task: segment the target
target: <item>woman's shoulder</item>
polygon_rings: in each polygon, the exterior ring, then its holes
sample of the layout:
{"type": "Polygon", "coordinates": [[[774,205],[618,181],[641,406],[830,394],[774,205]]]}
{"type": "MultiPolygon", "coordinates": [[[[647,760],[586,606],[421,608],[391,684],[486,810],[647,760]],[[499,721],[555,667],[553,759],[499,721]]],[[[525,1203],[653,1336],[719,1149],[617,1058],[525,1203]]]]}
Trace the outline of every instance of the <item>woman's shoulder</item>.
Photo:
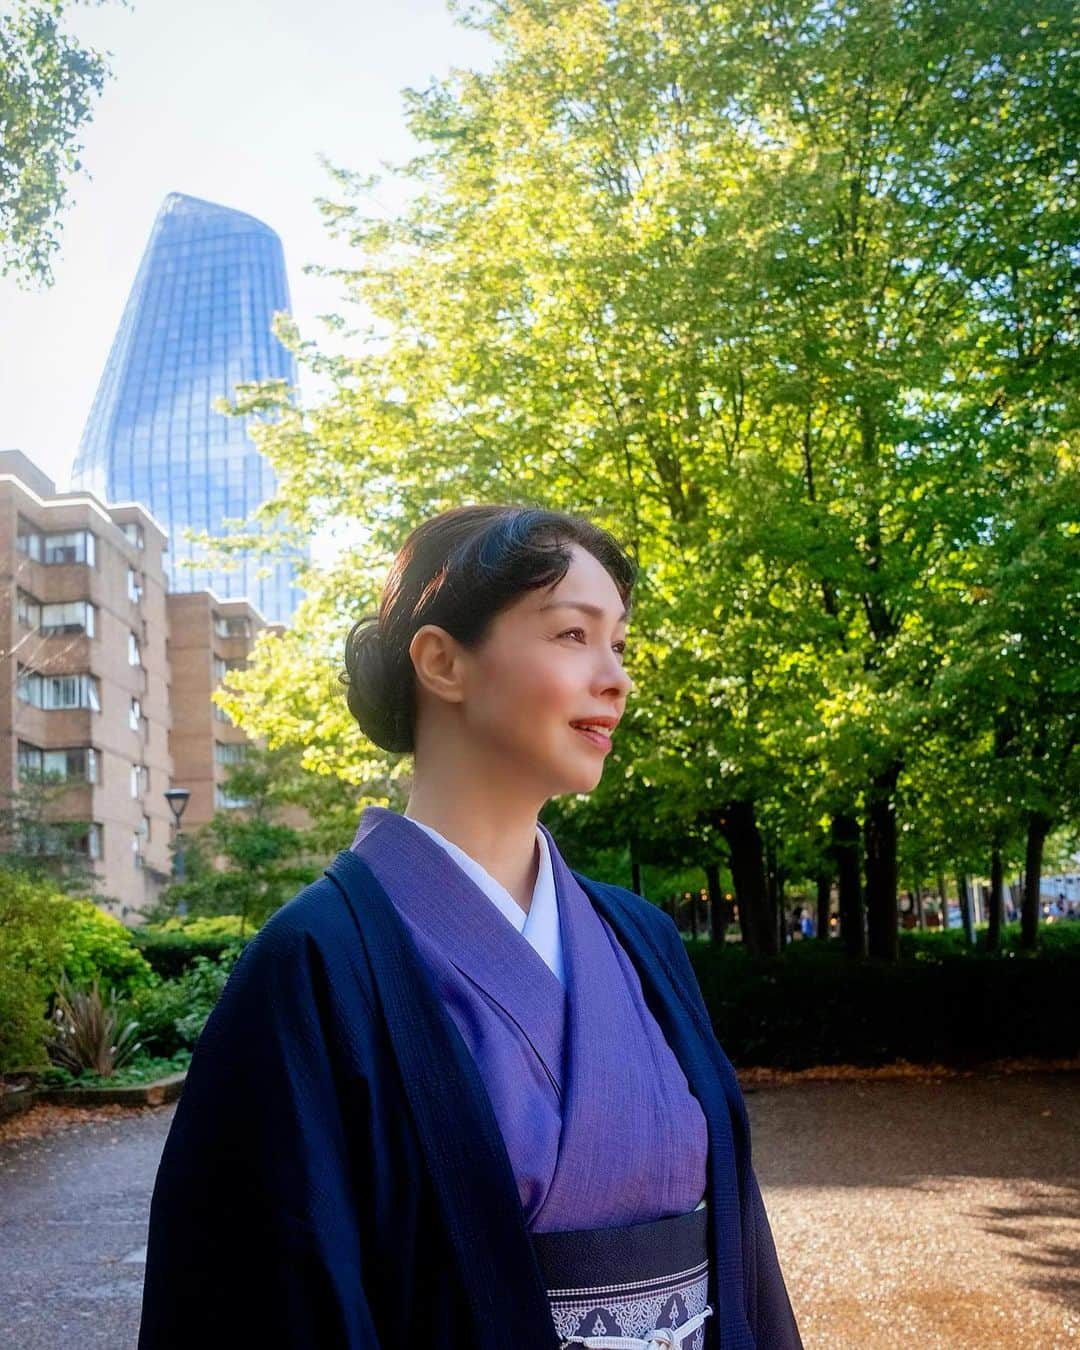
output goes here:
{"type": "Polygon", "coordinates": [[[337,944],[353,924],[351,912],[331,878],[324,872],[268,917],[255,937],[267,946],[295,948],[299,945],[314,943],[320,947],[337,944]]]}
{"type": "Polygon", "coordinates": [[[340,888],[326,871],[268,917],[245,948],[239,964],[245,967],[248,978],[279,978],[283,973],[295,983],[313,987],[358,979],[365,993],[371,994],[371,976],[364,943],[358,931],[355,917],[340,888]]]}

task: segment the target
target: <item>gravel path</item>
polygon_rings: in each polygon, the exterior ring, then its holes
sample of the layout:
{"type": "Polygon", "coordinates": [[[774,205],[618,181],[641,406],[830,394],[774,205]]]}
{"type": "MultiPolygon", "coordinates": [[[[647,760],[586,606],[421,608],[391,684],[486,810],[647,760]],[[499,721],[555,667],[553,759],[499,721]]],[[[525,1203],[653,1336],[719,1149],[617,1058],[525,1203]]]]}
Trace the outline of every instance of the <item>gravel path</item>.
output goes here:
{"type": "Polygon", "coordinates": [[[1047,1350],[1080,1342],[1080,1075],[1024,1075],[750,1088],[754,1154],[787,1283],[808,1350],[986,1350],[1047,1350]]]}
{"type": "MultiPolygon", "coordinates": [[[[808,1350],[1048,1350],[1080,1341],[1080,1074],[984,1074],[953,1078],[748,1085],[755,1160],[789,1288],[808,1350]]],[[[5,1350],[132,1350],[136,1343],[148,1199],[173,1107],[84,1111],[40,1107],[0,1128],[0,1345],[5,1350]]]]}

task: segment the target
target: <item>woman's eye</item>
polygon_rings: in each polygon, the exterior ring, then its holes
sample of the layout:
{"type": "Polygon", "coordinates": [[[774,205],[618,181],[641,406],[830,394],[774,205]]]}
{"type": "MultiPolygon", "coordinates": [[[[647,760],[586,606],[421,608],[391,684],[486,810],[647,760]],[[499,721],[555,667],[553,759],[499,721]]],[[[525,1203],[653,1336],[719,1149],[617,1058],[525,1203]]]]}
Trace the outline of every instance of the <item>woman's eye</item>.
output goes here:
{"type": "MultiPolygon", "coordinates": [[[[566,630],[560,634],[560,637],[570,636],[576,634],[581,635],[582,639],[586,637],[585,630],[579,627],[566,630]]],[[[613,649],[621,655],[625,655],[626,645],[625,639],[613,644],[613,649]]]]}

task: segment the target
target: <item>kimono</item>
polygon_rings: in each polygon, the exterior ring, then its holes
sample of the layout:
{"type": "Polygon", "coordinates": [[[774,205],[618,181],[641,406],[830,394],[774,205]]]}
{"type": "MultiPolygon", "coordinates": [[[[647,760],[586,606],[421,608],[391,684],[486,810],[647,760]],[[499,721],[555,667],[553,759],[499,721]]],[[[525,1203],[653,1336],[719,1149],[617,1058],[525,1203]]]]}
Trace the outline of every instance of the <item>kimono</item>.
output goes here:
{"type": "Polygon", "coordinates": [[[572,872],[546,834],[558,894],[566,986],[434,840],[396,813],[368,807],[352,849],[339,854],[322,878],[273,915],[244,950],[199,1040],[162,1156],[152,1201],[139,1348],[378,1350],[558,1350],[560,1342],[531,1235],[623,1225],[689,1210],[706,1191],[709,1256],[706,1350],[797,1350],[801,1346],[751,1162],[748,1122],[734,1071],[715,1039],[680,936],[669,917],[634,894],[572,872]]]}

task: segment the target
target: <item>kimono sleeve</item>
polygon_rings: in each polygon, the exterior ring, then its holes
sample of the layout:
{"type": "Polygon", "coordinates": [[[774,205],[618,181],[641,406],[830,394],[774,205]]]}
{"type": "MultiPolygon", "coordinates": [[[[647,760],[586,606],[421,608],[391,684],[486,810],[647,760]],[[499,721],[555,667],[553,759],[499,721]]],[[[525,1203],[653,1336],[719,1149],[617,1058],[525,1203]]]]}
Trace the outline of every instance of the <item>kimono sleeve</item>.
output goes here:
{"type": "Polygon", "coordinates": [[[310,934],[290,924],[283,909],[244,950],[198,1042],[159,1166],[151,1206],[139,1350],[233,1350],[250,1345],[265,1350],[377,1350],[378,1342],[364,1287],[365,1184],[361,1150],[367,1133],[363,1043],[373,1035],[373,1018],[359,982],[330,972],[323,950],[310,934]]]}

